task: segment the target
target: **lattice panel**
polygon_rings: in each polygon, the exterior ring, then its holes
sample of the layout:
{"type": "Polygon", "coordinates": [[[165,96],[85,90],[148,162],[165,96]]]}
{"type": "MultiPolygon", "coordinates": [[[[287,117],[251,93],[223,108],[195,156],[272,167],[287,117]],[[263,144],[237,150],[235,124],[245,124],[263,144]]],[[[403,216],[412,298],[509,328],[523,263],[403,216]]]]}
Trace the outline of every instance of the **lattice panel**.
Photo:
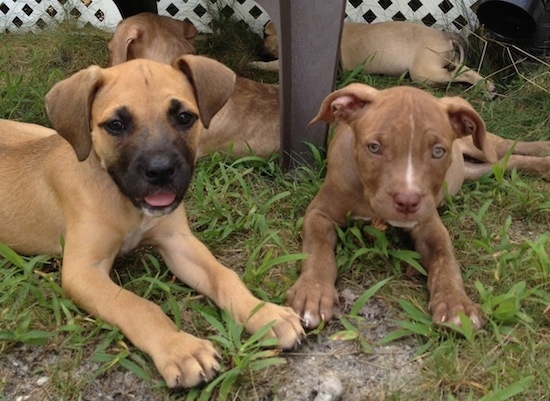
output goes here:
{"type": "Polygon", "coordinates": [[[15,32],[26,32],[31,31],[35,32],[45,28],[49,25],[55,22],[60,22],[68,18],[74,18],[83,23],[89,23],[100,28],[108,30],[113,29],[121,18],[117,8],[112,1],[90,0],[0,0],[0,28],[2,31],[15,32]]]}
{"type": "Polygon", "coordinates": [[[265,11],[253,0],[182,0],[178,1],[170,0],[157,0],[159,14],[171,16],[180,19],[187,19],[195,25],[199,31],[208,32],[213,13],[221,11],[226,14],[231,15],[240,20],[246,21],[253,31],[259,34],[261,33],[265,24],[269,21],[269,17],[265,11]]]}
{"type": "Polygon", "coordinates": [[[400,20],[421,21],[426,25],[453,30],[459,32],[464,28],[469,26],[469,29],[477,27],[478,23],[477,17],[470,7],[474,4],[475,0],[454,1],[449,0],[349,0],[346,6],[346,20],[354,22],[379,22],[391,20],[400,20]]]}
{"type": "MultiPolygon", "coordinates": [[[[75,18],[83,24],[88,23],[106,30],[113,30],[122,17],[112,1],[108,0],[0,0],[0,30],[10,32],[36,32],[55,22],[60,22],[68,18],[75,18]]],[[[390,20],[405,20],[420,21],[429,26],[435,26],[460,31],[466,26],[474,27],[478,25],[477,18],[470,8],[476,0],[348,0],[346,7],[346,20],[353,22],[378,22],[390,20]]],[[[180,19],[188,19],[201,31],[208,32],[213,10],[221,10],[247,22],[253,31],[260,34],[269,17],[261,7],[253,0],[157,0],[159,14],[171,16],[180,19]]]]}

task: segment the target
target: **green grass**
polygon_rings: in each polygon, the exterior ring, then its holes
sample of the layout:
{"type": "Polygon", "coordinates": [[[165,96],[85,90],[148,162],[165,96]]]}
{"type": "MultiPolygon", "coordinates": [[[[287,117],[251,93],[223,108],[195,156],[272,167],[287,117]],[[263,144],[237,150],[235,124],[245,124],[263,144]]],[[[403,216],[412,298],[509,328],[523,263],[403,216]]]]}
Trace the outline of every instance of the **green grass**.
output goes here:
{"type": "MultiPolygon", "coordinates": [[[[337,332],[332,341],[355,341],[361,352],[376,352],[360,331],[366,320],[355,313],[372,297],[382,297],[395,312],[397,329],[382,341],[393,343],[405,336],[414,336],[420,345],[417,353],[423,359],[422,384],[411,393],[393,395],[392,399],[431,400],[538,400],[550,393],[547,375],[550,370],[550,218],[549,183],[516,173],[503,173],[495,169],[495,174],[468,185],[439,210],[451,234],[469,294],[481,303],[489,321],[485,329],[474,333],[466,323],[462,328],[435,329],[427,312],[427,295],[424,280],[409,242],[399,230],[378,231],[360,222],[339,231],[338,256],[339,288],[353,288],[363,295],[349,313],[311,334],[308,341],[337,332]]],[[[259,399],[272,396],[285,361],[268,348],[261,338],[249,337],[232,320],[209,301],[172,278],[154,252],[146,248],[117,261],[113,279],[133,291],[158,303],[179,327],[195,335],[211,338],[221,351],[223,371],[214,384],[179,394],[168,393],[148,356],[136,350],[117,329],[84,313],[62,295],[58,260],[47,257],[22,258],[1,247],[0,256],[0,360],[26,347],[44,347],[56,357],[54,363],[36,365],[34,373],[48,375],[50,399],[77,400],[97,377],[108,378],[118,372],[131,372],[152,388],[159,399],[259,399]],[[71,375],[83,364],[94,368],[78,375],[71,375]]],[[[325,166],[322,150],[314,149],[316,164],[291,175],[280,170],[276,156],[270,159],[251,157],[235,160],[219,153],[199,160],[194,182],[186,197],[186,208],[193,231],[224,264],[238,271],[252,291],[264,301],[284,302],[285,292],[298,277],[300,260],[300,234],[303,212],[321,184],[325,166]]],[[[42,98],[55,82],[92,63],[106,65],[106,33],[66,25],[40,35],[1,35],[0,62],[0,117],[48,125],[42,98]]],[[[505,137],[527,140],[550,139],[550,69],[544,64],[522,76],[498,83],[500,94],[496,101],[488,101],[482,92],[454,85],[434,92],[439,95],[464,95],[484,117],[489,130],[505,137]]],[[[228,52],[219,36],[201,38],[199,50],[226,61],[243,74],[254,76],[239,60],[250,59],[254,37],[221,18],[218,31],[223,35],[249,38],[236,49],[228,52]]],[[[360,81],[381,88],[408,82],[407,78],[385,78],[348,74],[338,82],[360,81]]],[[[9,384],[7,377],[0,376],[0,400],[9,384]]]]}

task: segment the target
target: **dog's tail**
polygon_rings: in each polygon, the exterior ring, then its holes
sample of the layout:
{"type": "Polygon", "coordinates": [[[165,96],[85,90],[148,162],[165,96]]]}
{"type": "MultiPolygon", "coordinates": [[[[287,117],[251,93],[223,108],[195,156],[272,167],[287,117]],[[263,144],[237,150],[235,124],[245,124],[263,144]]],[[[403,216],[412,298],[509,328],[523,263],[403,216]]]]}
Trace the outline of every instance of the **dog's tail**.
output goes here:
{"type": "Polygon", "coordinates": [[[468,45],[466,41],[463,37],[456,33],[452,32],[444,32],[444,33],[452,45],[452,52],[449,58],[449,63],[445,67],[448,71],[452,71],[456,70],[459,66],[464,64],[467,56],[467,49],[468,45]]]}

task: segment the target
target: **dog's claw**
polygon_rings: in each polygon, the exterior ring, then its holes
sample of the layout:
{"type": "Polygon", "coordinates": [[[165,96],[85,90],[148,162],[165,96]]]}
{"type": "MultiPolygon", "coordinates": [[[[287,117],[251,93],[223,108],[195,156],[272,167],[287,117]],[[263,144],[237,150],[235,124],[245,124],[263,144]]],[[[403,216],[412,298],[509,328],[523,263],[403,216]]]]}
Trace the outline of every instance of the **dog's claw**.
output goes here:
{"type": "Polygon", "coordinates": [[[299,315],[299,318],[302,323],[302,326],[306,328],[308,328],[309,324],[309,321],[307,316],[305,315],[307,314],[301,314],[303,315],[299,315]]]}
{"type": "Polygon", "coordinates": [[[471,318],[470,319],[474,328],[479,329],[482,327],[481,321],[478,316],[474,315],[473,315],[469,317],[471,318]]]}

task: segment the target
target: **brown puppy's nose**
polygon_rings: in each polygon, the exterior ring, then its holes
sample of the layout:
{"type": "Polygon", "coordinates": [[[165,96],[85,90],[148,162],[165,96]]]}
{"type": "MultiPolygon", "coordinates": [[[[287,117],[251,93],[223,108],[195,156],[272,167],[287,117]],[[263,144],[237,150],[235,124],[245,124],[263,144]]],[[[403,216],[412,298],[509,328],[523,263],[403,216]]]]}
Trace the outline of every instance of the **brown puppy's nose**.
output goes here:
{"type": "Polygon", "coordinates": [[[399,192],[393,197],[394,205],[395,209],[399,212],[404,214],[415,213],[419,209],[421,201],[421,196],[416,192],[399,192]]]}

